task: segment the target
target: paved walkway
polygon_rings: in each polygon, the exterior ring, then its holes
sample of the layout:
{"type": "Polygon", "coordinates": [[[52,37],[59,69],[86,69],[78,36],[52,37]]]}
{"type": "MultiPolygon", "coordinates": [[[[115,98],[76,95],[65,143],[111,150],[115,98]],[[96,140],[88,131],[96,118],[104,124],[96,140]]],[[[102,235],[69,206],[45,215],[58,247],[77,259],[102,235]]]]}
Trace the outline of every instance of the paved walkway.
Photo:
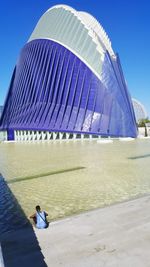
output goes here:
{"type": "Polygon", "coordinates": [[[76,216],[55,222],[51,223],[49,228],[42,230],[34,229],[32,236],[32,241],[35,233],[34,241],[31,242],[30,234],[28,234],[27,229],[17,231],[18,234],[8,234],[3,237],[2,243],[2,247],[5,264],[5,267],[28,266],[36,267],[41,266],[56,267],[60,266],[65,267],[150,267],[150,196],[146,196],[141,198],[104,208],[92,211],[76,216]],[[27,247],[23,249],[19,256],[18,256],[16,240],[17,235],[19,237],[18,246],[27,247]],[[38,265],[36,260],[37,254],[40,264],[38,265]],[[11,260],[9,259],[16,258],[16,261],[11,260]]]}

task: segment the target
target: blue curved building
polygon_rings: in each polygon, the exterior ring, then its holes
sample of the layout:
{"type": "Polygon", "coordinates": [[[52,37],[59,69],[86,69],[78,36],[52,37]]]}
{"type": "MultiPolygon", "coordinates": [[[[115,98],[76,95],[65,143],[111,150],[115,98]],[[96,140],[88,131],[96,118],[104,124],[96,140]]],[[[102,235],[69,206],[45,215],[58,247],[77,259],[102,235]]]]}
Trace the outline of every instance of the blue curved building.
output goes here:
{"type": "Polygon", "coordinates": [[[50,139],[94,136],[137,137],[137,130],[134,112],[131,98],[127,89],[120,62],[118,55],[114,53],[109,38],[102,27],[95,18],[85,12],[79,12],[68,6],[62,5],[58,5],[51,8],[42,16],[25,46],[23,47],[15,67],[8,92],[0,122],[0,129],[7,132],[8,140],[13,140],[50,139]]]}

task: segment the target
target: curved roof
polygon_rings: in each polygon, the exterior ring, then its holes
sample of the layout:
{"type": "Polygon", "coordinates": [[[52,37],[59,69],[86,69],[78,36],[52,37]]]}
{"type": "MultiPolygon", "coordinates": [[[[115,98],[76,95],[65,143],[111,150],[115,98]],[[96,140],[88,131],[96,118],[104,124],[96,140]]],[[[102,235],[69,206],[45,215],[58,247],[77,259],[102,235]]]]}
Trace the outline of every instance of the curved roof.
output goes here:
{"type": "Polygon", "coordinates": [[[86,12],[81,12],[83,11],[79,12],[78,13],[78,14],[87,26],[96,33],[99,39],[99,40],[105,47],[109,52],[111,56],[115,56],[115,54],[111,46],[111,43],[109,38],[105,31],[98,21],[90,14],[86,12]]]}
{"type": "Polygon", "coordinates": [[[29,40],[30,41],[37,39],[48,39],[53,40],[61,44],[67,48],[75,54],[100,78],[102,66],[105,52],[107,49],[111,56],[115,56],[115,55],[111,47],[111,43],[107,35],[102,27],[94,17],[89,14],[85,12],[78,12],[74,9],[68,6],[64,5],[56,5],[46,11],[40,19],[31,36],[29,40]]]}

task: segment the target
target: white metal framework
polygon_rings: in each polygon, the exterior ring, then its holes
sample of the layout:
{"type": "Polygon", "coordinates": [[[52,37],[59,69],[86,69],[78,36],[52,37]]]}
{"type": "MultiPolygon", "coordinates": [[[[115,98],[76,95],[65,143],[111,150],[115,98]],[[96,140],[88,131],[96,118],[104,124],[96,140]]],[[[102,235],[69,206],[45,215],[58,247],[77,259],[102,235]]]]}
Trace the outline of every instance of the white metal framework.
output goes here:
{"type": "Polygon", "coordinates": [[[94,17],[89,14],[85,12],[79,12],[68,6],[62,5],[56,5],[51,8],[47,11],[42,16],[29,39],[29,42],[36,39],[48,39],[53,40],[61,44],[66,47],[79,57],[82,61],[86,63],[93,72],[100,78],[101,74],[103,60],[105,51],[108,50],[111,56],[115,58],[115,54],[112,49],[110,40],[102,27],[99,23],[94,17]]]}

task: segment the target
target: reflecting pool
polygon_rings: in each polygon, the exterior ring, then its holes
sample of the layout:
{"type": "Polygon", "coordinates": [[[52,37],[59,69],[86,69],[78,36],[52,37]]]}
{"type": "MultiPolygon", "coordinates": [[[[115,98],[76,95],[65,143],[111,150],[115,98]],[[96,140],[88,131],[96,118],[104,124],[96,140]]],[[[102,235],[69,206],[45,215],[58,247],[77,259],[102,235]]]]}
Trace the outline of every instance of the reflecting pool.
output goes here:
{"type": "Polygon", "coordinates": [[[113,143],[105,144],[98,144],[96,140],[72,140],[70,141],[54,141],[36,142],[0,143],[0,172],[6,180],[13,194],[18,201],[21,207],[27,216],[33,213],[34,207],[38,204],[49,213],[49,219],[53,220],[59,218],[119,202],[144,195],[150,193],[150,140],[136,140],[128,142],[121,142],[115,139],[113,143]]]}

